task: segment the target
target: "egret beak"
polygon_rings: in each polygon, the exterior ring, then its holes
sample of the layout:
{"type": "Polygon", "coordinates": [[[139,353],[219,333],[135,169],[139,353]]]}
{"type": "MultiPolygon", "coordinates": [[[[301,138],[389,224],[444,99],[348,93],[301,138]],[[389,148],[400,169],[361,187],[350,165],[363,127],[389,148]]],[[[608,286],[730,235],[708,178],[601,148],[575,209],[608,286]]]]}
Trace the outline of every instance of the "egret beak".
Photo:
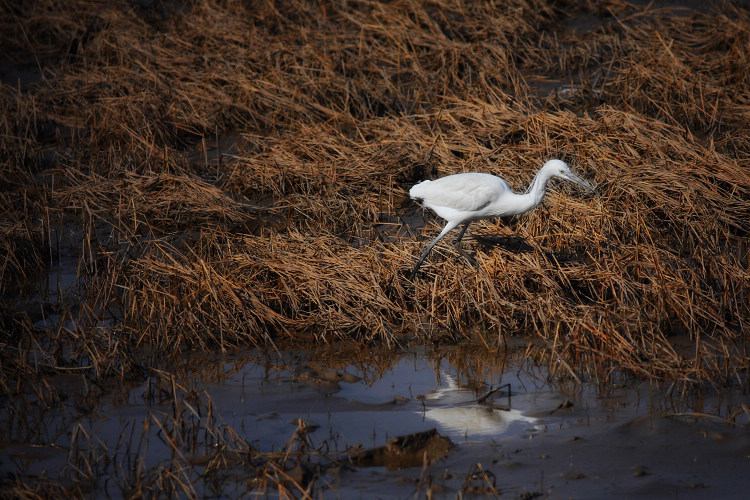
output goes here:
{"type": "Polygon", "coordinates": [[[581,186],[587,190],[591,192],[595,192],[595,187],[590,183],[572,172],[568,172],[560,176],[570,181],[581,186]]]}

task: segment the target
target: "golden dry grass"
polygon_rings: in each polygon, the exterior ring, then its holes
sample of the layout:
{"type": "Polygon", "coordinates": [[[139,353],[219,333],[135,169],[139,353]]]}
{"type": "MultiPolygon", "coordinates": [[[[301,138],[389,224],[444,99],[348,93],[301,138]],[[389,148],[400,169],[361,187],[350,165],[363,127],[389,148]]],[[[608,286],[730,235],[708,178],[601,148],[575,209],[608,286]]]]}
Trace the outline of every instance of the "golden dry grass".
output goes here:
{"type": "Polygon", "coordinates": [[[7,81],[0,91],[1,123],[0,209],[3,335],[2,378],[4,392],[13,393],[21,377],[36,370],[22,360],[30,350],[52,371],[63,364],[90,366],[97,376],[127,376],[140,365],[133,349],[148,346],[167,354],[190,348],[210,349],[348,340],[397,346],[409,343],[468,342],[494,349],[510,334],[537,339],[534,349],[561,376],[623,372],[643,377],[744,384],[748,365],[750,185],[750,77],[746,74],[750,12],[741,6],[702,11],[646,9],[622,2],[561,4],[538,0],[462,5],[452,2],[266,2],[261,5],[205,0],[143,8],[136,2],[5,2],[0,39],[12,66],[40,65],[43,77],[32,83],[7,81]],[[516,220],[475,224],[467,241],[478,262],[474,268],[441,243],[419,277],[411,281],[404,276],[440,223],[428,222],[422,239],[416,209],[405,193],[422,178],[470,170],[498,173],[522,190],[545,159],[561,157],[598,185],[598,195],[584,198],[563,185],[550,191],[546,205],[516,220]],[[76,327],[36,331],[22,309],[32,276],[55,262],[55,231],[77,234],[79,292],[62,317],[76,318],[76,327]],[[215,151],[224,137],[233,137],[227,155],[215,151]]]}

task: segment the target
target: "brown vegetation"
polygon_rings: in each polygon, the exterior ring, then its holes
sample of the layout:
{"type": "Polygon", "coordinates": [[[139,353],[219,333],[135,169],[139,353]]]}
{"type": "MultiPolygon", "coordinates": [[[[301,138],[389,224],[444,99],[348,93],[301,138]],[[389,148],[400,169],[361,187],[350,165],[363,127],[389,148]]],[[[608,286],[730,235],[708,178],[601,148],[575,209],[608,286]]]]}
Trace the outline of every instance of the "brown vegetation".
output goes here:
{"type": "Polygon", "coordinates": [[[750,222],[750,80],[748,68],[750,10],[733,6],[703,11],[644,9],[621,1],[554,3],[543,0],[464,4],[453,2],[247,2],[200,0],[188,2],[58,2],[3,2],[0,38],[6,65],[0,95],[0,289],[2,390],[7,396],[25,390],[23,382],[70,366],[90,370],[94,378],[138,376],[141,347],[172,355],[184,349],[218,349],[343,340],[396,346],[408,343],[471,342],[497,349],[510,334],[536,339],[530,350],[561,376],[608,376],[614,372],[689,382],[746,383],[750,283],[748,253],[750,222]],[[477,256],[474,268],[441,243],[413,282],[404,276],[441,221],[427,223],[423,239],[407,188],[423,178],[470,170],[497,173],[522,190],[545,159],[560,157],[598,185],[598,196],[582,198],[560,186],[550,192],[545,206],[515,220],[475,225],[465,242],[477,256]],[[27,304],[42,270],[56,267],[66,246],[78,258],[76,294],[56,303],[60,319],[56,328],[35,328],[27,304]],[[15,79],[38,69],[38,78],[15,79]]]}

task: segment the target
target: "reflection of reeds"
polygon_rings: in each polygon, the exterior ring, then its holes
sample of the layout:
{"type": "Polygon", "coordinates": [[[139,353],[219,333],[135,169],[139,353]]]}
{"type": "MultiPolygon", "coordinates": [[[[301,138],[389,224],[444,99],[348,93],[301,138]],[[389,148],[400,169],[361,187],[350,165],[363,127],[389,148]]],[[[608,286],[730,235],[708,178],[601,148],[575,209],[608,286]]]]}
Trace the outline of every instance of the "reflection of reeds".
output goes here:
{"type": "Polygon", "coordinates": [[[87,2],[12,4],[0,27],[0,37],[19,65],[36,56],[45,73],[39,82],[1,88],[0,227],[2,346],[2,389],[12,394],[24,374],[36,377],[40,367],[89,366],[97,377],[137,375],[140,362],[133,348],[149,345],[168,355],[186,347],[211,349],[247,345],[268,346],[300,339],[327,343],[342,339],[397,345],[409,341],[466,341],[493,348],[507,335],[533,335],[542,341],[538,352],[566,374],[627,372],[647,377],[723,382],[740,379],[749,359],[744,345],[750,311],[747,247],[750,216],[747,45],[750,17],[744,9],[665,16],[614,2],[606,13],[584,4],[567,13],[542,0],[487,4],[334,2],[279,1],[259,7],[209,0],[160,11],[113,3],[90,8],[87,2]],[[414,211],[405,191],[421,178],[469,170],[499,172],[521,190],[545,158],[562,157],[599,185],[598,197],[571,197],[559,186],[545,207],[505,224],[484,223],[472,229],[478,266],[470,267],[443,244],[425,269],[429,278],[411,282],[404,277],[423,244],[414,234],[388,229],[414,211]],[[81,239],[79,324],[72,330],[61,326],[41,342],[19,309],[18,295],[49,258],[52,225],[73,230],[81,239]],[[231,156],[209,160],[207,150],[229,131],[241,134],[231,156]],[[596,15],[602,24],[574,34],[563,25],[578,12],[596,15]]]}

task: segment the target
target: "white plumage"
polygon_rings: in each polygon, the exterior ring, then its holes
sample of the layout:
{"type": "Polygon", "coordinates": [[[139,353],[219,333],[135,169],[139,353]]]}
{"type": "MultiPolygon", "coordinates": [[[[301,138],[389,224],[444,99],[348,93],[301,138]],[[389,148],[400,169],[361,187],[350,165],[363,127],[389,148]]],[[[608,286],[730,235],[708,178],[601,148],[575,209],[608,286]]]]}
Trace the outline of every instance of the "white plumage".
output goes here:
{"type": "Polygon", "coordinates": [[[436,243],[447,233],[463,223],[464,225],[456,241],[457,246],[470,223],[476,220],[520,214],[533,209],[541,203],[545,195],[547,182],[554,176],[571,181],[593,191],[593,186],[573,173],[567,164],[560,160],[553,159],[544,164],[537,174],[526,192],[522,194],[513,192],[510,186],[504,179],[490,174],[470,172],[451,175],[435,180],[422,181],[411,188],[409,193],[411,197],[432,210],[448,222],[443,230],[425,249],[411,274],[413,276],[436,243]]]}

